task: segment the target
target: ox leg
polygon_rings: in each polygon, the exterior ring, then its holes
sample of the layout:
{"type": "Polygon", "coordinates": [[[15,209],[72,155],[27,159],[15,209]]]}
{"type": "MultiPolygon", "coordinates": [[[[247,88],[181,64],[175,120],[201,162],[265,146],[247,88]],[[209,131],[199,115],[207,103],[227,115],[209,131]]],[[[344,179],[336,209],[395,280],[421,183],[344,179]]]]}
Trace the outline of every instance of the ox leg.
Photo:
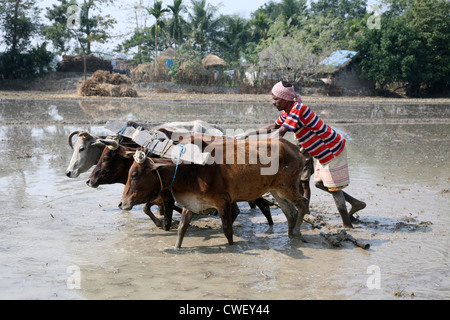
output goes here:
{"type": "Polygon", "coordinates": [[[193,215],[192,211],[183,208],[180,221],[178,228],[178,236],[175,248],[180,250],[182,242],[184,238],[185,234],[193,215]]]}
{"type": "Polygon", "coordinates": [[[309,214],[309,199],[302,196],[299,198],[294,200],[294,203],[299,213],[296,222],[294,230],[294,234],[296,234],[300,235],[301,233],[300,229],[303,222],[303,221],[305,214],[309,214]]]}
{"type": "Polygon", "coordinates": [[[232,210],[231,211],[232,206],[233,205],[228,202],[226,202],[219,211],[219,215],[220,215],[222,221],[223,229],[225,235],[228,241],[229,245],[233,245],[233,232],[232,225],[233,221],[232,210]]]}
{"type": "Polygon", "coordinates": [[[153,204],[149,202],[147,202],[144,207],[144,213],[149,216],[152,221],[154,222],[157,227],[162,228],[162,224],[161,220],[156,217],[152,212],[150,208],[154,205],[153,204]]]}
{"type": "Polygon", "coordinates": [[[182,208],[181,208],[176,205],[175,206],[174,204],[173,209],[179,213],[182,213],[182,208]]]}
{"type": "Polygon", "coordinates": [[[237,217],[240,213],[240,210],[237,204],[238,203],[233,203],[232,206],[232,223],[234,222],[237,217]]]}
{"type": "Polygon", "coordinates": [[[271,192],[274,197],[277,201],[281,209],[285,215],[287,219],[288,225],[288,235],[290,236],[295,235],[294,230],[296,224],[298,213],[294,205],[293,205],[288,201],[284,198],[280,196],[277,192],[271,192]]]}
{"type": "Polygon", "coordinates": [[[167,195],[165,195],[163,204],[164,216],[164,229],[165,231],[169,231],[172,224],[172,219],[174,206],[175,202],[171,194],[167,195]]]}
{"type": "Polygon", "coordinates": [[[274,225],[273,220],[271,216],[270,207],[268,203],[265,199],[261,198],[259,198],[255,200],[254,203],[259,208],[266,218],[268,222],[269,225],[274,225]]]}

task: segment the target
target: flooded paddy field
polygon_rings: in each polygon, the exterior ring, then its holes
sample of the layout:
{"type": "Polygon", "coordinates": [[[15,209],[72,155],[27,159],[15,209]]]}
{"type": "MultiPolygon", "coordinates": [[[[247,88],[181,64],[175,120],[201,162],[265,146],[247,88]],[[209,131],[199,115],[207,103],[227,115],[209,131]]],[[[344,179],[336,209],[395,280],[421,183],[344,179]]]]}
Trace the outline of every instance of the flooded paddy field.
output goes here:
{"type": "MultiPolygon", "coordinates": [[[[340,247],[333,247],[308,223],[303,224],[303,240],[288,238],[286,218],[276,206],[271,208],[275,226],[269,227],[259,209],[251,209],[247,203],[239,203],[241,212],[234,225],[235,246],[228,246],[218,216],[195,216],[180,250],[174,250],[176,229],[167,232],[157,228],[137,205],[130,213],[117,208],[124,185],[108,185],[93,189],[85,185],[90,171],[70,180],[64,175],[72,153],[66,140],[72,131],[83,129],[96,134],[111,134],[103,127],[107,120],[117,119],[159,124],[163,122],[201,119],[219,125],[224,129],[243,129],[258,128],[275,120],[279,113],[269,102],[103,99],[37,99],[1,99],[0,107],[0,299],[323,299],[450,299],[449,261],[450,191],[450,101],[390,100],[365,101],[360,99],[304,101],[324,120],[347,138],[351,181],[346,191],[368,204],[359,214],[359,221],[347,233],[370,244],[370,249],[364,250],[345,240],[340,247]]],[[[312,186],[311,213],[325,217],[326,225],[339,229],[342,223],[331,196],[312,186]]]]}

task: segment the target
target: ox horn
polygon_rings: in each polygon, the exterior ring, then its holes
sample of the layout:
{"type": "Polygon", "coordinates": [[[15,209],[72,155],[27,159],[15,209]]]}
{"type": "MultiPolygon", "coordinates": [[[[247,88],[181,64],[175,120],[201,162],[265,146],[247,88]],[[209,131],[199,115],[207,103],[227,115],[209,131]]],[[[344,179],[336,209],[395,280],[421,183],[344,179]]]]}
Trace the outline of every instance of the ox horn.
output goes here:
{"type": "Polygon", "coordinates": [[[109,148],[107,149],[113,150],[113,151],[118,149],[119,147],[119,142],[117,140],[111,139],[99,139],[99,141],[106,145],[109,148]]]}
{"type": "Polygon", "coordinates": [[[69,136],[68,141],[69,145],[71,148],[72,150],[73,148],[72,139],[74,135],[77,135],[81,132],[79,131],[76,131],[72,132],[69,136]]]}

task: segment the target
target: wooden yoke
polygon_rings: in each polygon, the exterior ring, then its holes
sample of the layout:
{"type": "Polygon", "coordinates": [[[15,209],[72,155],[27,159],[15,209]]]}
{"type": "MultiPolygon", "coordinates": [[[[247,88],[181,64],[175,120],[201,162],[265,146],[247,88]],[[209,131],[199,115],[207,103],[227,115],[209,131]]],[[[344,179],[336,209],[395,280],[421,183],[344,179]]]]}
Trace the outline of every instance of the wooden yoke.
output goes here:
{"type": "Polygon", "coordinates": [[[108,121],[105,127],[107,129],[124,136],[130,138],[138,144],[148,149],[152,153],[158,155],[162,158],[178,160],[179,157],[184,163],[192,163],[202,165],[206,164],[210,157],[210,153],[204,153],[199,146],[190,143],[181,145],[174,144],[174,142],[167,137],[164,133],[157,131],[152,132],[145,130],[141,127],[135,128],[127,125],[126,122],[120,121],[108,121]]]}

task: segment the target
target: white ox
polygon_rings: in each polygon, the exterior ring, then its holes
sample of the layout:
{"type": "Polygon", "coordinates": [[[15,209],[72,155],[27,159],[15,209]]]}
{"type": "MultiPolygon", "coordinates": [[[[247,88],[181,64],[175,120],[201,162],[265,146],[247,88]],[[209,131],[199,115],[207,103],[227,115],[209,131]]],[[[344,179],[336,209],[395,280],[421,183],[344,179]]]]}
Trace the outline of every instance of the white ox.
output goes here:
{"type": "Polygon", "coordinates": [[[97,140],[107,138],[104,136],[97,136],[93,135],[86,131],[73,131],[69,136],[68,143],[69,141],[69,146],[73,149],[73,153],[68,167],[66,170],[66,176],[70,178],[76,178],[82,173],[88,171],[91,167],[97,163],[105,147],[105,145],[97,140]],[[79,136],[74,146],[72,143],[72,140],[75,135],[79,136]]]}
{"type": "MultiPolygon", "coordinates": [[[[82,173],[87,171],[98,162],[105,147],[104,143],[98,140],[105,139],[105,136],[95,136],[86,131],[74,131],[69,136],[69,145],[73,150],[72,157],[66,171],[66,176],[70,178],[77,178],[82,173]],[[72,144],[72,140],[74,135],[79,135],[75,145],[72,144]]],[[[219,127],[201,120],[194,120],[196,121],[182,122],[170,122],[146,129],[150,131],[175,132],[178,133],[200,133],[218,136],[223,136],[223,130],[219,127]]],[[[129,124],[137,127],[139,124],[129,122],[129,124]]]]}

